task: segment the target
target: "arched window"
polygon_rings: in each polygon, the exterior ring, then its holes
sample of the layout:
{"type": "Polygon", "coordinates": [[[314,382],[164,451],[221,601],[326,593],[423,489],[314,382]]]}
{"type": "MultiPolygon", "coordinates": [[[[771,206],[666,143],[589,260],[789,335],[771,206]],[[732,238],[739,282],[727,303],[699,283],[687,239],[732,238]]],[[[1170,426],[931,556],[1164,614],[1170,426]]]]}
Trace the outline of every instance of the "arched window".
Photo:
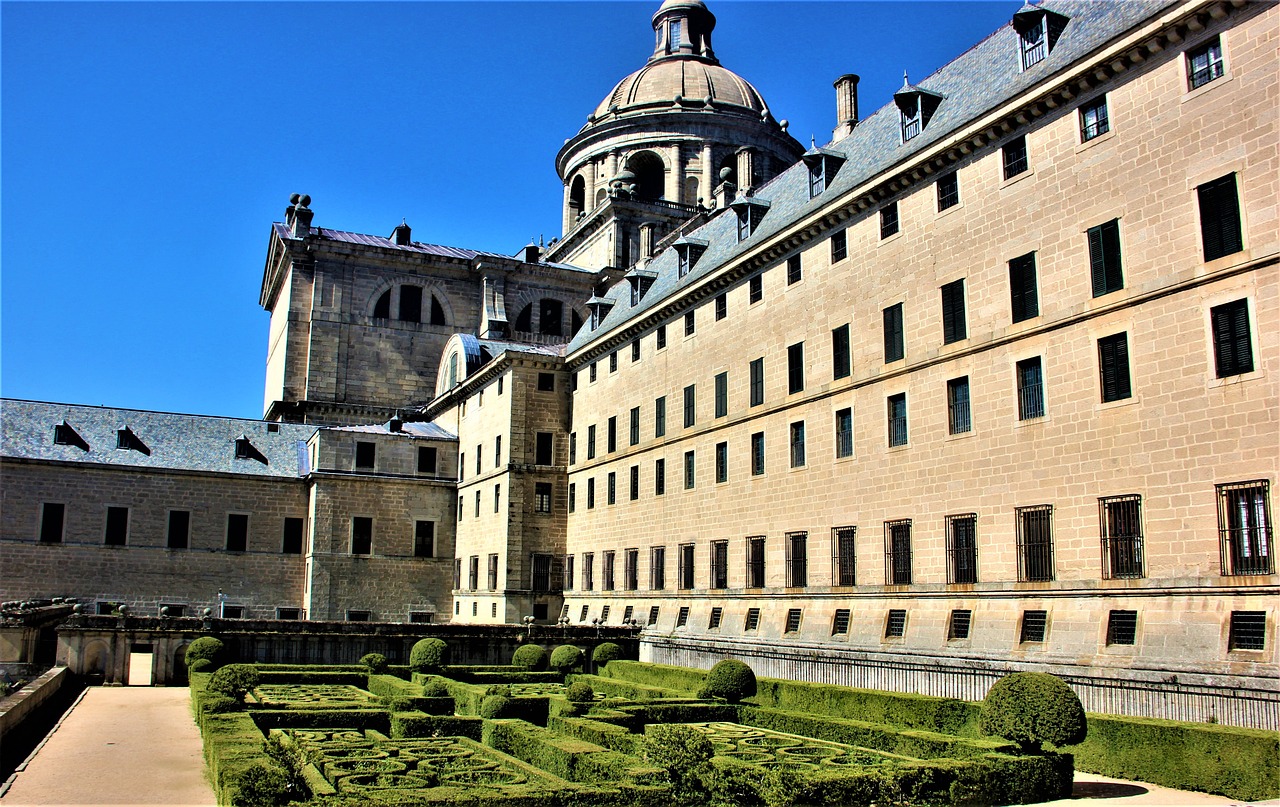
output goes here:
{"type": "Polygon", "coordinates": [[[521,310],[515,321],[514,329],[519,332],[527,333],[532,332],[532,319],[533,307],[531,302],[521,310]]]}
{"type": "Polygon", "coordinates": [[[570,185],[569,204],[569,210],[571,219],[575,219],[585,211],[585,182],[580,174],[574,177],[570,185]]]}
{"type": "Polygon", "coordinates": [[[603,188],[598,189],[596,194],[595,203],[597,206],[605,201],[606,197],[606,190],[603,188]]]}
{"type": "Polygon", "coordinates": [[[636,175],[636,197],[643,199],[657,200],[665,197],[665,167],[660,157],[651,151],[641,151],[631,156],[627,161],[627,168],[636,175]]]}
{"type": "Polygon", "coordinates": [[[583,319],[577,311],[571,309],[571,336],[576,334],[581,328],[583,324],[583,319]]]}
{"type": "Polygon", "coordinates": [[[563,304],[558,300],[543,297],[540,301],[540,311],[539,332],[546,335],[559,336],[563,334],[563,304]]]}
{"type": "Polygon", "coordinates": [[[442,305],[436,297],[432,294],[431,301],[431,313],[430,324],[434,326],[448,326],[442,305]]]}
{"type": "Polygon", "coordinates": [[[422,306],[423,290],[420,286],[402,285],[400,291],[398,313],[398,319],[407,322],[420,323],[422,318],[422,306]]]}
{"type": "Polygon", "coordinates": [[[684,197],[682,200],[683,204],[693,205],[698,203],[699,181],[697,177],[693,176],[689,176],[685,178],[684,197]]]}
{"type": "Polygon", "coordinates": [[[458,385],[458,354],[455,352],[449,356],[448,371],[448,388],[451,389],[458,385]]]}
{"type": "Polygon", "coordinates": [[[378,299],[375,303],[372,314],[373,318],[390,319],[390,310],[391,290],[387,289],[378,299]]]}

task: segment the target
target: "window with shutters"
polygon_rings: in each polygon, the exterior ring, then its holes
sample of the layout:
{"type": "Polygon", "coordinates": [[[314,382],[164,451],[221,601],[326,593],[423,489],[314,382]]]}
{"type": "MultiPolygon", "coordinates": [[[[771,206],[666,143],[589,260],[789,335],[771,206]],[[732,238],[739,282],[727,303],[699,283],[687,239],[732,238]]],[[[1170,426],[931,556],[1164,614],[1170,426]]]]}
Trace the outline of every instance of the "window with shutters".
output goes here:
{"type": "Polygon", "coordinates": [[[660,613],[660,606],[651,606],[649,612],[647,625],[651,626],[656,625],[658,621],[660,613]]]}
{"type": "Polygon", "coordinates": [[[691,450],[684,453],[684,487],[686,490],[695,488],[696,478],[696,458],[695,451],[691,450]]]}
{"type": "Polygon", "coordinates": [[[681,606],[678,612],[676,623],[677,628],[686,626],[687,624],[691,609],[689,606],[681,606]]]}
{"type": "Polygon", "coordinates": [[[967,338],[967,330],[965,306],[964,279],[959,279],[941,287],[943,330],[943,338],[944,344],[950,344],[967,338]]]}
{"type": "Polygon", "coordinates": [[[849,587],[856,585],[856,525],[832,528],[832,553],[833,585],[849,587]]]}
{"type": "Polygon", "coordinates": [[[1011,320],[1015,323],[1039,316],[1035,253],[1032,252],[1009,261],[1009,268],[1011,299],[1011,320]]]}
{"type": "Polygon", "coordinates": [[[750,362],[749,373],[750,378],[749,393],[749,400],[750,406],[757,406],[763,404],[764,400],[764,359],[761,357],[750,362]]]}
{"type": "Polygon", "coordinates": [[[1252,481],[1217,485],[1217,491],[1222,575],[1266,575],[1274,573],[1274,537],[1269,498],[1269,480],[1252,481]]]}
{"type": "Polygon", "coordinates": [[[803,421],[790,423],[790,459],[792,468],[804,467],[806,463],[805,426],[803,421]]]}
{"type": "Polygon", "coordinates": [[[1108,110],[1106,96],[1105,95],[1084,104],[1079,109],[1079,119],[1081,143],[1086,142],[1110,131],[1108,110]]]}
{"type": "Polygon", "coordinates": [[[752,475],[763,475],[765,472],[765,436],[763,432],[758,432],[751,435],[751,471],[752,475]]]}
{"type": "Polygon", "coordinates": [[[1216,377],[1221,378],[1252,372],[1254,368],[1248,300],[1242,299],[1210,308],[1216,377]]]}
{"type": "Polygon", "coordinates": [[[849,324],[844,324],[832,330],[831,335],[833,379],[837,380],[849,377],[851,372],[850,335],[849,324]]]}
{"type": "Polygon", "coordinates": [[[799,342],[788,347],[788,388],[789,394],[795,394],[803,391],[805,386],[804,371],[804,342],[799,342]]]}
{"type": "Polygon", "coordinates": [[[661,437],[665,436],[666,426],[666,399],[663,395],[655,400],[655,424],[654,428],[655,432],[655,437],[661,437]]]}
{"type": "Polygon", "coordinates": [[[838,459],[853,456],[853,435],[852,412],[851,408],[843,408],[835,412],[835,454],[838,459]]]}
{"type": "Polygon", "coordinates": [[[1126,332],[1098,339],[1099,364],[1101,380],[1102,402],[1106,403],[1130,398],[1132,394],[1131,389],[1129,369],[1129,361],[1126,332]]]}
{"type": "Polygon", "coordinates": [[[1186,56],[1189,90],[1193,90],[1222,77],[1225,73],[1222,47],[1220,38],[1216,36],[1207,42],[1186,52],[1186,56]]]}
{"type": "Polygon", "coordinates": [[[723,607],[713,607],[711,610],[708,623],[708,630],[718,630],[721,625],[723,614],[723,607]]]}
{"type": "Polygon", "coordinates": [[[650,590],[660,591],[665,589],[665,546],[654,546],[650,548],[650,581],[649,586],[650,590]]]}
{"type": "Polygon", "coordinates": [[[1002,149],[1002,156],[1003,174],[1005,181],[1028,171],[1029,167],[1028,152],[1025,136],[1020,136],[1005,144],[1002,149]]]}
{"type": "Polygon", "coordinates": [[[1019,419],[1023,421],[1045,417],[1045,410],[1042,365],[1040,356],[1018,361],[1015,367],[1017,390],[1019,419]]]}
{"type": "Polygon", "coordinates": [[[639,550],[636,548],[627,548],[624,553],[624,586],[627,591],[634,591],[638,589],[638,564],[639,550]]]}
{"type": "Polygon", "coordinates": [[[746,587],[751,588],[763,588],[766,584],[766,558],[765,554],[766,546],[766,536],[749,536],[746,540],[747,554],[746,587]]]}
{"type": "Polygon", "coordinates": [[[1211,182],[1198,186],[1197,191],[1199,204],[1202,240],[1205,261],[1211,261],[1241,251],[1243,247],[1241,224],[1236,182],[1236,175],[1232,173],[1211,182]]]}
{"type": "Polygon", "coordinates": [[[977,565],[976,514],[950,515],[946,517],[946,531],[948,570],[948,584],[974,584],[978,582],[977,565]]]}
{"type": "Polygon", "coordinates": [[[1048,582],[1054,580],[1055,574],[1052,533],[1052,505],[1038,505],[1029,507],[1016,508],[1015,513],[1018,566],[1018,578],[1020,582],[1048,582]]]}
{"type": "Polygon", "coordinates": [[[654,488],[655,496],[660,496],[665,494],[665,459],[661,458],[655,460],[654,483],[654,488]]]}
{"type": "Polygon", "coordinates": [[[910,585],[912,580],[912,558],[911,535],[912,523],[910,519],[885,522],[885,585],[910,585]]]}
{"type": "Polygon", "coordinates": [[[807,532],[788,532],[785,537],[787,586],[794,588],[807,587],[807,532]]]}
{"type": "Polygon", "coordinates": [[[1124,288],[1120,244],[1118,218],[1093,227],[1087,231],[1093,297],[1098,297],[1124,288]]]}
{"type": "Polygon", "coordinates": [[[696,385],[687,385],[683,391],[683,424],[684,428],[689,428],[695,425],[696,419],[696,385]]]}
{"type": "Polygon", "coordinates": [[[847,258],[847,235],[846,230],[842,229],[832,234],[830,240],[831,260],[832,264],[841,261],[847,258]]]}
{"type": "Polygon", "coordinates": [[[487,559],[487,589],[490,591],[496,591],[498,584],[498,572],[499,558],[498,554],[490,553],[487,559]]]}
{"type": "Polygon", "coordinates": [[[888,443],[890,447],[906,445],[908,440],[907,410],[905,392],[887,397],[888,419],[888,443]]]}
{"type": "Polygon", "coordinates": [[[718,418],[727,416],[727,389],[728,385],[727,378],[727,372],[721,372],[714,377],[714,417],[718,418]]]}
{"type": "Polygon", "coordinates": [[[685,543],[678,546],[678,588],[682,590],[689,590],[694,588],[695,572],[695,546],[691,543],[685,543]]]}
{"type": "Polygon", "coordinates": [[[612,416],[607,419],[606,438],[606,453],[614,453],[617,449],[617,416],[612,416]]]}
{"type": "Polygon", "coordinates": [[[469,557],[468,588],[473,591],[478,590],[479,578],[479,555],[474,555],[469,557]]]}
{"type": "Polygon", "coordinates": [[[716,444],[715,449],[715,479],[716,483],[723,483],[728,481],[728,446],[727,442],[721,442],[716,444]]]}
{"type": "Polygon", "coordinates": [[[596,424],[592,424],[588,426],[587,437],[587,459],[590,460],[595,458],[596,454],[596,424]]]}
{"type": "Polygon", "coordinates": [[[630,467],[629,476],[629,500],[634,501],[638,500],[640,483],[639,477],[640,475],[640,469],[638,465],[634,465],[630,467]]]}
{"type": "Polygon", "coordinates": [[[947,385],[948,411],[948,424],[949,434],[959,434],[971,432],[972,426],[970,403],[970,385],[968,376],[948,380],[947,385]]]}
{"type": "Polygon", "coordinates": [[[952,172],[939,178],[936,184],[937,190],[937,210],[941,212],[959,204],[958,177],[957,172],[952,172]]]}
{"type": "Polygon", "coordinates": [[[604,591],[610,591],[615,589],[615,565],[616,553],[613,551],[606,551],[602,553],[602,584],[601,589],[604,591]]]}
{"type": "Polygon", "coordinates": [[[638,444],[640,440],[640,407],[634,407],[630,409],[629,418],[629,445],[634,446],[638,444]]]}
{"type": "Polygon", "coordinates": [[[712,541],[710,545],[711,553],[710,557],[711,569],[711,589],[726,589],[728,585],[728,541],[724,540],[712,541]]]}
{"type": "Polygon", "coordinates": [[[884,360],[886,364],[903,359],[905,354],[903,324],[903,303],[898,303],[883,310],[883,326],[884,360]]]}

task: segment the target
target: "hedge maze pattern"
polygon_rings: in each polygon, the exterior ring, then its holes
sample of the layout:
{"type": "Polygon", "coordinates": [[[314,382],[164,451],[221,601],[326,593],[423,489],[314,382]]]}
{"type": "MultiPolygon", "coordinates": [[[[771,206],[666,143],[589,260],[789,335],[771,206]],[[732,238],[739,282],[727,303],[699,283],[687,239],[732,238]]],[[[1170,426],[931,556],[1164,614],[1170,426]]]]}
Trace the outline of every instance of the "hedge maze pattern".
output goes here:
{"type": "Polygon", "coordinates": [[[827,766],[844,769],[882,765],[892,761],[907,762],[916,761],[910,758],[869,749],[725,722],[708,722],[683,724],[708,736],[717,756],[724,756],[764,768],[783,766],[800,766],[808,768],[827,766]]]}
{"type": "Polygon", "coordinates": [[[311,708],[364,708],[376,703],[377,699],[370,693],[351,685],[283,684],[264,684],[255,687],[252,693],[254,700],[260,705],[270,708],[304,709],[311,708]]]}

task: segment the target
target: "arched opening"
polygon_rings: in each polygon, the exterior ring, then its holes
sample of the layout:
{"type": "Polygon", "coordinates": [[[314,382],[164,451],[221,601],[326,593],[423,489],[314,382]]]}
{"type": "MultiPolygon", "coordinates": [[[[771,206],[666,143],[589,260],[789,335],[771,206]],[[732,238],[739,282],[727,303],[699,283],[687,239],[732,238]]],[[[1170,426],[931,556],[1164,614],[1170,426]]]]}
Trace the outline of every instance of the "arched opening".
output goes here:
{"type": "Polygon", "coordinates": [[[175,651],[173,660],[173,664],[169,683],[173,685],[188,685],[188,672],[185,660],[188,645],[184,644],[175,651]]]}
{"type": "Polygon", "coordinates": [[[694,205],[698,203],[699,183],[698,178],[694,176],[690,176],[685,179],[682,203],[690,205],[694,205]]]}
{"type": "Polygon", "coordinates": [[[402,285],[400,289],[398,319],[405,322],[420,323],[422,318],[422,311],[423,291],[420,286],[402,285]]]}
{"type": "Polygon", "coordinates": [[[636,175],[636,197],[643,199],[655,200],[664,198],[665,192],[665,167],[660,157],[651,151],[641,151],[628,158],[626,167],[636,175]]]}
{"type": "Polygon", "coordinates": [[[516,318],[514,326],[514,331],[527,333],[532,332],[532,318],[533,308],[532,303],[525,305],[516,318]]]}
{"type": "Polygon", "coordinates": [[[434,294],[431,298],[431,307],[430,324],[434,326],[447,326],[447,323],[443,307],[434,294]]]}
{"type": "Polygon", "coordinates": [[[570,185],[569,202],[570,221],[575,220],[585,212],[585,182],[581,175],[574,177],[570,185]]]}
{"type": "Polygon", "coordinates": [[[597,206],[605,201],[606,197],[606,190],[603,188],[599,188],[596,193],[595,203],[597,206]]]}
{"type": "Polygon", "coordinates": [[[563,332],[563,303],[558,300],[547,298],[542,298],[539,303],[539,332],[545,335],[561,336],[563,332]]]}
{"type": "Polygon", "coordinates": [[[576,334],[581,328],[584,321],[578,311],[571,309],[571,336],[576,334]]]}
{"type": "Polygon", "coordinates": [[[378,298],[374,305],[372,313],[373,318],[390,319],[391,290],[388,289],[378,298]]]}

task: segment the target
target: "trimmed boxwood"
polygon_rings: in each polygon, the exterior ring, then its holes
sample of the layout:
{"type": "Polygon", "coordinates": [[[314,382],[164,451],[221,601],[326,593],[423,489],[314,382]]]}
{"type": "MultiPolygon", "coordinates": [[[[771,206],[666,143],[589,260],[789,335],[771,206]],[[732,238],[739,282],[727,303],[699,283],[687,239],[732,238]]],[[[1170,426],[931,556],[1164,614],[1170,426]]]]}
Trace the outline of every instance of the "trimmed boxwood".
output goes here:
{"type": "Polygon", "coordinates": [[[524,644],[515,650],[512,657],[512,666],[538,672],[545,671],[548,665],[548,654],[544,648],[535,644],[524,644]]]}
{"type": "Polygon", "coordinates": [[[698,694],[698,698],[715,698],[725,700],[731,703],[736,703],[756,694],[757,686],[755,673],[748,665],[738,659],[723,659],[715,664],[708,674],[701,689],[698,694]]]}
{"type": "Polygon", "coordinates": [[[1053,675],[1033,672],[1021,672],[1006,676],[994,684],[984,699],[980,715],[983,733],[1005,738],[1018,744],[1026,752],[1036,752],[1046,743],[1057,745],[1080,743],[1085,739],[1087,728],[1085,713],[1079,699],[1065,682],[1053,675]]]}
{"type": "Polygon", "coordinates": [[[425,638],[415,643],[411,648],[409,666],[411,671],[417,673],[433,673],[438,672],[444,663],[447,652],[447,645],[443,640],[435,638],[425,638]]]}
{"type": "Polygon", "coordinates": [[[559,645],[553,649],[550,656],[549,665],[552,670],[565,674],[581,667],[584,657],[581,649],[573,645],[559,645]]]}
{"type": "Polygon", "coordinates": [[[248,692],[259,684],[259,672],[250,665],[240,664],[232,664],[220,668],[210,676],[207,686],[208,691],[215,694],[233,698],[239,703],[243,703],[248,692]]]}
{"type": "Polygon", "coordinates": [[[388,666],[388,661],[385,655],[378,653],[368,653],[361,657],[360,663],[367,668],[372,673],[377,674],[386,673],[388,666]]]}
{"type": "Polygon", "coordinates": [[[633,758],[585,741],[560,735],[552,731],[517,720],[493,720],[485,723],[483,742],[489,746],[569,781],[592,783],[656,783],[659,772],[633,758]]]}
{"type": "Polygon", "coordinates": [[[428,715],[420,712],[402,712],[391,714],[389,735],[394,738],[420,738],[444,736],[462,736],[478,741],[481,736],[483,720],[477,717],[447,716],[428,715]]]}
{"type": "Polygon", "coordinates": [[[618,660],[623,658],[622,648],[615,643],[609,642],[605,642],[593,648],[592,659],[597,668],[603,667],[612,661],[618,660]]]}
{"type": "Polygon", "coordinates": [[[184,659],[189,671],[193,662],[206,661],[211,665],[216,667],[225,654],[225,645],[221,640],[210,636],[204,636],[196,639],[187,647],[184,659]]]}

